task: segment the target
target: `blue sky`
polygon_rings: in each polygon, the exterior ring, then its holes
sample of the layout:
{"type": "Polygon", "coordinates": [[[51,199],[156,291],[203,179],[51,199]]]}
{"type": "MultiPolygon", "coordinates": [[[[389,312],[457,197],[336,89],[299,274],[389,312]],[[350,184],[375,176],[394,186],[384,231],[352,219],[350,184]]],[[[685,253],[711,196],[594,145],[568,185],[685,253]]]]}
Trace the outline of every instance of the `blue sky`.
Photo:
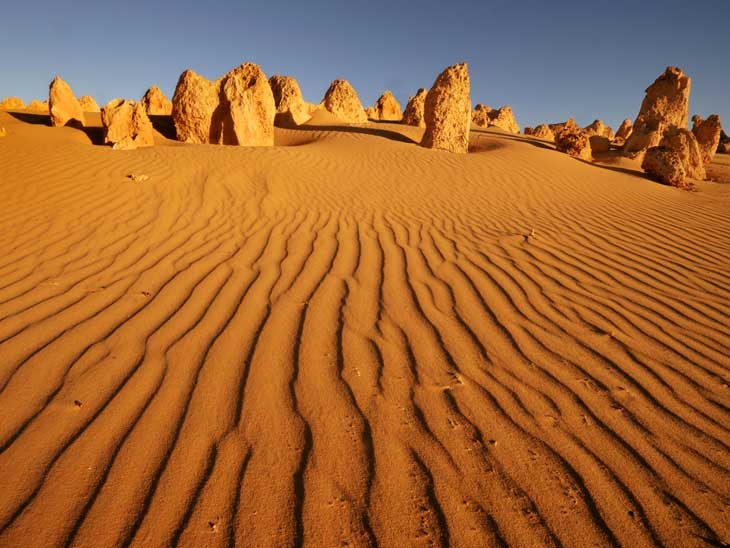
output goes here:
{"type": "Polygon", "coordinates": [[[373,103],[384,89],[391,89],[402,103],[419,87],[429,87],[442,68],[463,60],[469,62],[473,100],[493,107],[511,104],[521,126],[558,121],[574,116],[583,126],[600,117],[615,128],[624,117],[635,118],[646,87],[669,65],[679,66],[693,78],[691,111],[705,116],[717,112],[730,127],[730,0],[689,0],[593,2],[454,0],[448,2],[391,0],[347,1],[240,0],[176,1],[37,0],[31,3],[4,2],[0,24],[0,97],[17,94],[26,100],[47,96],[47,85],[56,72],[69,82],[77,95],[92,94],[101,105],[115,97],[139,98],[151,84],[157,84],[171,96],[179,74],[188,67],[214,79],[244,61],[257,62],[268,75],[287,74],[297,77],[307,100],[319,101],[332,79],[345,78],[353,84],[366,106],[373,103]]]}

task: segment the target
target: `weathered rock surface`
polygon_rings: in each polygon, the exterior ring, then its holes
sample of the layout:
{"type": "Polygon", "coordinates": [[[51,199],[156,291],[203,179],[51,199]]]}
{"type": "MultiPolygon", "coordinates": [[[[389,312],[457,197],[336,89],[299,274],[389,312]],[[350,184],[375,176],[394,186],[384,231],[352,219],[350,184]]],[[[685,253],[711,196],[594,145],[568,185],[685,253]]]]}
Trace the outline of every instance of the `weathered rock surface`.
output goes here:
{"type": "Polygon", "coordinates": [[[654,180],[661,183],[680,188],[689,188],[692,186],[686,181],[686,176],[682,162],[678,154],[674,151],[664,146],[650,147],[645,154],[642,163],[642,168],[650,179],[654,180]]]}
{"type": "Polygon", "coordinates": [[[226,74],[223,79],[222,95],[219,109],[223,110],[221,144],[228,144],[244,146],[274,146],[274,125],[276,110],[274,98],[268,79],[258,65],[251,63],[245,63],[226,74]]]}
{"type": "Polygon", "coordinates": [[[479,103],[474,108],[472,112],[472,122],[475,126],[485,128],[489,127],[490,123],[490,115],[489,115],[492,110],[489,106],[479,103]]]}
{"type": "Polygon", "coordinates": [[[96,101],[95,101],[93,97],[87,95],[79,98],[79,103],[81,107],[84,112],[100,112],[100,108],[96,101]]]}
{"type": "Polygon", "coordinates": [[[186,70],[181,75],[176,86],[172,102],[173,103],[172,116],[176,130],[178,140],[189,143],[217,143],[220,138],[221,113],[217,111],[219,105],[220,81],[212,82],[190,70],[186,70]]]}
{"type": "Polygon", "coordinates": [[[51,83],[49,89],[49,108],[51,123],[52,126],[64,126],[70,123],[83,126],[85,123],[84,113],[82,108],[69,85],[57,75],[51,83]]]}
{"type": "Polygon", "coordinates": [[[374,105],[374,108],[379,120],[386,121],[401,121],[403,117],[401,106],[391,91],[387,90],[379,98],[374,105]]]}
{"type": "Polygon", "coordinates": [[[179,79],[173,98],[172,116],[179,140],[190,143],[207,143],[249,146],[273,146],[274,124],[276,109],[273,93],[265,75],[258,66],[252,63],[246,63],[229,72],[213,83],[191,70],[186,70],[179,79]]]}
{"type": "Polygon", "coordinates": [[[611,142],[609,138],[601,135],[592,135],[589,137],[590,145],[591,149],[593,153],[600,153],[609,151],[611,142]]]}
{"type": "Polygon", "coordinates": [[[323,102],[324,108],[339,119],[346,123],[362,123],[367,121],[368,117],[356,92],[347,80],[334,80],[331,84],[326,93],[323,102]]]}
{"type": "Polygon", "coordinates": [[[633,125],[633,129],[624,146],[624,153],[630,156],[635,156],[660,143],[666,130],[672,126],[683,128],[687,127],[691,79],[687,76],[677,67],[667,67],[664,73],[658,77],[654,83],[648,87],[638,115],[633,125]]]}
{"type": "Polygon", "coordinates": [[[705,179],[706,175],[699,146],[693,133],[688,129],[671,126],[665,133],[660,143],[660,145],[676,153],[680,159],[686,176],[692,178],[701,180],[705,179]]]}
{"type": "Polygon", "coordinates": [[[7,97],[0,101],[0,109],[11,110],[18,110],[25,109],[26,106],[22,99],[14,96],[10,96],[12,97],[7,97]]]}
{"type": "Polygon", "coordinates": [[[26,107],[26,111],[27,110],[31,112],[42,113],[48,114],[49,108],[48,101],[42,101],[37,99],[33,99],[26,107]]]}
{"type": "Polygon", "coordinates": [[[621,139],[624,141],[628,138],[632,131],[633,124],[630,119],[624,119],[615,134],[615,139],[621,139]]]}
{"type": "Polygon", "coordinates": [[[312,106],[304,101],[300,87],[296,79],[290,76],[274,75],[268,80],[271,87],[276,107],[276,121],[285,125],[301,125],[311,118],[312,110],[312,106]]]}
{"type": "Polygon", "coordinates": [[[144,106],[145,110],[148,115],[170,115],[172,111],[172,103],[157,85],[153,85],[146,91],[141,100],[142,105],[144,106]]]}
{"type": "Polygon", "coordinates": [[[468,152],[471,116],[470,81],[467,64],[461,63],[447,68],[438,76],[426,97],[424,112],[426,127],[421,145],[427,148],[435,148],[453,152],[464,153],[468,152]]]}
{"type": "MultiPolygon", "coordinates": [[[[710,163],[720,143],[720,139],[722,131],[721,121],[718,115],[711,115],[705,120],[699,119],[694,125],[692,131],[696,138],[699,146],[702,158],[704,163],[710,163]]],[[[697,117],[693,117],[693,122],[697,117]]]]}
{"type": "Polygon", "coordinates": [[[603,121],[599,119],[595,119],[590,125],[582,129],[589,137],[591,136],[598,135],[602,136],[605,129],[605,125],[603,121]]]}
{"type": "Polygon", "coordinates": [[[565,127],[570,127],[576,130],[579,129],[575,121],[572,117],[564,122],[560,123],[548,124],[549,129],[551,130],[556,137],[565,127]]]}
{"type": "Polygon", "coordinates": [[[405,109],[402,121],[403,124],[419,127],[425,127],[424,109],[426,97],[428,92],[425,88],[420,88],[415,95],[410,97],[405,109]]]}
{"type": "Polygon", "coordinates": [[[526,136],[530,136],[534,133],[534,129],[533,127],[529,127],[525,126],[523,130],[523,134],[526,136]]]}
{"type": "Polygon", "coordinates": [[[493,109],[488,113],[489,117],[489,126],[495,126],[511,133],[519,134],[520,130],[511,107],[507,105],[497,109],[493,109]]]}
{"type": "Polygon", "coordinates": [[[588,161],[592,161],[592,152],[590,139],[586,132],[580,128],[571,119],[555,137],[556,149],[573,157],[588,161]]]}
{"type": "Polygon", "coordinates": [[[613,138],[613,131],[610,126],[606,126],[604,122],[599,119],[595,119],[590,125],[585,127],[584,130],[588,136],[599,136],[606,137],[610,139],[613,138]]]}
{"type": "Polygon", "coordinates": [[[365,111],[366,115],[369,120],[378,120],[378,114],[375,108],[376,107],[371,106],[369,107],[365,107],[365,111]]]}
{"type": "Polygon", "coordinates": [[[547,124],[541,124],[534,128],[532,135],[533,137],[546,140],[553,141],[555,140],[555,135],[547,124]]]}
{"type": "Polygon", "coordinates": [[[146,113],[145,108],[141,103],[122,99],[113,99],[101,111],[102,122],[104,129],[104,143],[112,144],[114,149],[125,150],[135,149],[139,147],[152,146],[154,142],[154,129],[146,113]]]}

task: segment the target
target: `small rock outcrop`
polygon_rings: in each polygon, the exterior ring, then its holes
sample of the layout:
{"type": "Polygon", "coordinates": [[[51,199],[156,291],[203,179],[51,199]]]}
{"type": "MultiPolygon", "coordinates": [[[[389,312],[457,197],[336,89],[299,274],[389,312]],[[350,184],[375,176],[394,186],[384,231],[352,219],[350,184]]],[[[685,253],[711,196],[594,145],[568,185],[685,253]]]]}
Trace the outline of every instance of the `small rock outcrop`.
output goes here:
{"type": "Polygon", "coordinates": [[[427,148],[434,148],[453,152],[464,153],[468,152],[471,116],[470,81],[467,64],[461,63],[447,68],[438,76],[426,97],[424,111],[424,115],[426,127],[421,145],[427,148]]]}
{"type": "Polygon", "coordinates": [[[609,138],[601,135],[591,135],[589,138],[591,150],[592,152],[597,153],[607,152],[610,150],[610,146],[611,142],[609,138]]]}
{"type": "Polygon", "coordinates": [[[85,123],[84,113],[82,108],[69,85],[57,75],[51,83],[49,89],[49,108],[51,123],[52,126],[64,126],[70,124],[74,124],[83,126],[85,123]]]}
{"type": "Polygon", "coordinates": [[[84,112],[100,112],[100,108],[96,101],[95,101],[93,97],[87,95],[79,98],[79,103],[81,107],[84,112]]]}
{"type": "Polygon", "coordinates": [[[718,115],[711,115],[705,121],[697,116],[693,117],[694,125],[692,131],[696,138],[699,146],[702,157],[704,163],[710,163],[720,143],[722,128],[720,119],[718,115]],[[696,117],[700,119],[695,121],[696,117]]]}
{"type": "Polygon", "coordinates": [[[300,87],[296,79],[290,76],[274,75],[268,80],[271,87],[276,107],[276,121],[284,125],[301,125],[311,118],[311,108],[304,100],[300,87]]]}
{"type": "Polygon", "coordinates": [[[371,106],[369,107],[365,107],[365,112],[368,119],[369,120],[378,120],[378,114],[375,108],[376,107],[371,106]]]}
{"type": "Polygon", "coordinates": [[[18,110],[25,109],[26,106],[22,99],[14,96],[10,96],[12,97],[7,97],[0,101],[0,109],[9,110],[18,110]]]}
{"type": "Polygon", "coordinates": [[[628,138],[632,131],[633,124],[630,119],[624,119],[615,134],[615,139],[620,139],[624,141],[628,138]]]}
{"type": "Polygon", "coordinates": [[[153,85],[146,91],[141,100],[142,105],[144,106],[145,110],[148,115],[170,115],[172,111],[172,103],[157,85],[153,85]]]}
{"type": "Polygon", "coordinates": [[[43,113],[48,114],[49,108],[48,101],[43,101],[36,99],[34,99],[27,105],[26,110],[37,113],[43,113]]]}
{"type": "Polygon", "coordinates": [[[676,153],[680,159],[686,176],[690,178],[701,180],[705,179],[706,175],[699,146],[693,133],[688,129],[671,126],[665,133],[659,144],[676,153]]]}
{"type": "Polygon", "coordinates": [[[373,107],[378,120],[387,121],[401,121],[403,117],[401,106],[390,90],[384,92],[376,102],[373,107]]]}
{"type": "Polygon", "coordinates": [[[661,183],[680,188],[691,188],[691,184],[686,179],[686,175],[679,155],[674,151],[664,146],[657,146],[655,147],[650,147],[646,152],[642,161],[642,168],[649,178],[661,183]]]}
{"type": "Polygon", "coordinates": [[[425,127],[424,109],[426,97],[428,92],[425,88],[420,88],[415,95],[410,97],[405,109],[402,121],[403,124],[419,127],[425,127]]]}
{"type": "Polygon", "coordinates": [[[586,132],[577,126],[571,118],[555,137],[556,149],[569,155],[576,158],[588,161],[592,161],[592,152],[590,139],[586,132]]]}
{"type": "Polygon", "coordinates": [[[560,123],[548,124],[548,128],[552,131],[555,137],[566,127],[570,127],[574,129],[579,129],[575,121],[572,117],[564,122],[560,123]]]}
{"type": "Polygon", "coordinates": [[[520,130],[511,107],[507,105],[497,109],[493,109],[488,113],[489,117],[489,126],[495,126],[511,133],[519,134],[520,130]]]}
{"type": "Polygon", "coordinates": [[[325,94],[323,102],[324,108],[329,112],[341,120],[346,123],[362,123],[367,122],[368,117],[356,92],[348,81],[339,79],[333,81],[325,94]]]}
{"type": "Polygon", "coordinates": [[[122,99],[113,99],[101,111],[102,122],[104,129],[104,142],[112,145],[114,149],[123,150],[128,150],[154,145],[154,132],[153,127],[146,113],[145,108],[141,103],[122,99]]]}
{"type": "Polygon", "coordinates": [[[524,127],[523,132],[524,135],[527,136],[531,136],[534,132],[534,128],[532,127],[524,127]]]}
{"type": "Polygon", "coordinates": [[[610,126],[606,126],[604,122],[599,119],[595,119],[590,125],[583,128],[588,136],[597,136],[606,137],[610,139],[613,138],[613,131],[610,126]]]}
{"type": "Polygon", "coordinates": [[[633,129],[624,146],[624,153],[630,156],[635,156],[660,143],[666,130],[672,126],[683,128],[687,127],[691,79],[687,76],[677,67],[667,67],[664,73],[657,78],[653,84],[648,87],[638,115],[633,125],[633,129]]]}
{"type": "Polygon", "coordinates": [[[485,128],[489,127],[490,123],[490,112],[492,112],[492,109],[486,105],[479,103],[474,108],[472,112],[472,122],[475,126],[485,128]]]}
{"type": "Polygon", "coordinates": [[[554,141],[555,139],[555,135],[548,125],[544,124],[541,124],[534,128],[532,135],[533,137],[545,140],[554,141]]]}
{"type": "Polygon", "coordinates": [[[216,81],[210,81],[191,70],[184,71],[179,80],[173,98],[172,116],[176,129],[178,140],[190,143],[205,143],[247,146],[272,146],[274,139],[274,122],[276,108],[273,94],[267,78],[258,66],[252,63],[245,63],[229,72],[216,81]]]}

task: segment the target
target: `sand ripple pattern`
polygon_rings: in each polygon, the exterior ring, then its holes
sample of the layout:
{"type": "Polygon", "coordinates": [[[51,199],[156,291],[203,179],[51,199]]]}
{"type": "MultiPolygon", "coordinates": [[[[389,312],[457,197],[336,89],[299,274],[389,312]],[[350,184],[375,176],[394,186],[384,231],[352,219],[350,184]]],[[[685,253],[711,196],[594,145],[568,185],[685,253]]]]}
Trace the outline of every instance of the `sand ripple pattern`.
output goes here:
{"type": "Polygon", "coordinates": [[[547,150],[501,138],[486,152],[460,158],[366,135],[323,132],[305,146],[249,151],[224,147],[163,147],[124,154],[96,148],[79,159],[78,146],[58,147],[39,158],[21,152],[0,154],[0,496],[0,546],[138,547],[383,546],[719,546],[730,538],[730,219],[725,205],[574,161],[547,150]],[[129,170],[151,175],[142,185],[124,178],[129,170]]]}

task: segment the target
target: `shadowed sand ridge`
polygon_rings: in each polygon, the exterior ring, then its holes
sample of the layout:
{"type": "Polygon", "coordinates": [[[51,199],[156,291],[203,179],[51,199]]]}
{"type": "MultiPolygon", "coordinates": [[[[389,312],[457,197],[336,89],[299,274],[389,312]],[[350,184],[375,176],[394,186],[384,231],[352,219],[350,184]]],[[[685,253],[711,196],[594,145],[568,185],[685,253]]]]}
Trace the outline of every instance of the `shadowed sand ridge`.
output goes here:
{"type": "Polygon", "coordinates": [[[148,546],[699,546],[728,541],[730,310],[730,186],[703,182],[698,193],[681,192],[638,177],[638,164],[612,168],[577,161],[540,142],[495,130],[471,131],[471,153],[458,155],[418,147],[424,129],[395,124],[335,128],[310,121],[304,129],[276,129],[274,148],[185,146],[158,138],[158,146],[128,152],[90,145],[85,133],[68,127],[46,128],[0,113],[9,135],[0,140],[0,542],[0,546],[148,546]]]}

